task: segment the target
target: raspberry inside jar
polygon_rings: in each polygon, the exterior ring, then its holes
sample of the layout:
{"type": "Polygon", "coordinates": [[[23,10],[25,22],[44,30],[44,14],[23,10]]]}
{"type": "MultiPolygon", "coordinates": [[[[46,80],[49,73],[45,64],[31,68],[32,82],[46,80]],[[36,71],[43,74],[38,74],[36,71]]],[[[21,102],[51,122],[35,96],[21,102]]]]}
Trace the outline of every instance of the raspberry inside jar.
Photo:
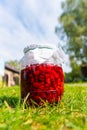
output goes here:
{"type": "Polygon", "coordinates": [[[47,64],[43,63],[45,64],[30,64],[30,65],[25,67],[25,68],[21,70],[21,96],[24,101],[24,99],[29,93],[28,99],[27,97],[27,102],[28,104],[32,104],[32,101],[36,102],[38,104],[42,104],[47,101],[47,102],[51,103],[56,102],[54,103],[58,103],[59,99],[60,101],[64,91],[64,76],[62,68],[60,66],[52,64],[47,64]]]}

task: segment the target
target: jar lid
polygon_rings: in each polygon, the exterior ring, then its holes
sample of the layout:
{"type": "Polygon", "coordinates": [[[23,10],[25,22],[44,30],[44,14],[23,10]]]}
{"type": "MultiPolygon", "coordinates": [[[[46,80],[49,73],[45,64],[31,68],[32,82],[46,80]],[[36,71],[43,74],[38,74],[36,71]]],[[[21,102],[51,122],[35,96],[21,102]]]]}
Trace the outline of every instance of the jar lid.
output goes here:
{"type": "Polygon", "coordinates": [[[26,53],[31,50],[33,50],[37,48],[41,49],[45,48],[46,49],[56,49],[56,46],[49,44],[30,44],[29,46],[25,47],[23,51],[25,52],[23,53],[26,53]]]}
{"type": "Polygon", "coordinates": [[[49,44],[31,44],[28,46],[24,48],[24,55],[20,62],[22,67],[24,68],[26,65],[35,64],[40,63],[38,64],[45,63],[49,63],[62,66],[62,65],[66,60],[66,56],[62,49],[58,47],[57,47],[54,45],[47,43],[49,44]]]}

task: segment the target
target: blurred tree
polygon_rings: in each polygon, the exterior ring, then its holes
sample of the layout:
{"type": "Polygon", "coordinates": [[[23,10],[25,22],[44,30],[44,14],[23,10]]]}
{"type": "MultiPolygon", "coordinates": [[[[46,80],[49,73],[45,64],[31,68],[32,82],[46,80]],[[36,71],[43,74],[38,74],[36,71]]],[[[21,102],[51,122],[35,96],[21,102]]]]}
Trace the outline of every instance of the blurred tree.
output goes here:
{"type": "Polygon", "coordinates": [[[19,61],[17,60],[9,60],[11,61],[7,61],[6,64],[9,65],[9,66],[14,68],[18,70],[20,69],[19,61]]]}
{"type": "MultiPolygon", "coordinates": [[[[83,65],[87,65],[87,1],[85,0],[65,0],[62,4],[63,12],[59,19],[60,21],[60,27],[57,27],[55,31],[56,31],[57,35],[62,31],[61,36],[67,36],[67,46],[66,48],[67,52],[69,55],[71,63],[71,67],[72,67],[75,73],[76,69],[75,64],[77,67],[78,68],[78,66],[83,65]]],[[[78,70],[79,72],[79,69],[77,69],[78,70]]]]}

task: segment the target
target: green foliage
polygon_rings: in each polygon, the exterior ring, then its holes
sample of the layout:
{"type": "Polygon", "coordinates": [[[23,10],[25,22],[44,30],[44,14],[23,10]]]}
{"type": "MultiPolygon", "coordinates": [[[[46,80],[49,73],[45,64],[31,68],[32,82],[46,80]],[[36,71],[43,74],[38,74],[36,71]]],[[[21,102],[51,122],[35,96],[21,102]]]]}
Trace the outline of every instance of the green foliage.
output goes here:
{"type": "Polygon", "coordinates": [[[76,73],[72,71],[72,72],[65,73],[65,83],[76,82],[82,82],[83,80],[81,74],[80,76],[78,72],[76,72],[76,73]]]}
{"type": "Polygon", "coordinates": [[[7,61],[6,64],[9,65],[9,66],[14,68],[18,70],[20,69],[20,65],[18,60],[9,60],[11,61],[7,61]]]}
{"type": "Polygon", "coordinates": [[[61,28],[62,30],[63,28],[64,32],[67,36],[68,40],[67,39],[68,48],[67,50],[70,57],[70,60],[73,60],[78,63],[79,62],[81,64],[85,64],[83,63],[87,64],[87,1],[85,0],[66,0],[66,1],[62,3],[62,7],[64,11],[62,14],[60,18],[61,28]]]}
{"type": "Polygon", "coordinates": [[[78,83],[79,84],[65,84],[65,91],[62,100],[56,105],[52,105],[54,106],[47,104],[46,103],[44,107],[40,106],[39,107],[31,106],[25,108],[23,104],[20,104],[20,89],[18,86],[14,87],[1,88],[0,91],[0,130],[41,130],[86,130],[87,128],[87,85],[86,83],[82,84],[78,83]]]}
{"type": "Polygon", "coordinates": [[[80,78],[81,76],[80,70],[79,70],[81,65],[87,65],[87,1],[85,0],[65,0],[62,4],[63,13],[62,14],[59,19],[60,21],[60,28],[59,26],[56,30],[57,34],[59,34],[61,30],[62,34],[60,35],[66,35],[67,37],[67,44],[66,51],[69,55],[70,60],[70,64],[72,69],[71,75],[76,77],[71,77],[74,78],[80,78]]]}

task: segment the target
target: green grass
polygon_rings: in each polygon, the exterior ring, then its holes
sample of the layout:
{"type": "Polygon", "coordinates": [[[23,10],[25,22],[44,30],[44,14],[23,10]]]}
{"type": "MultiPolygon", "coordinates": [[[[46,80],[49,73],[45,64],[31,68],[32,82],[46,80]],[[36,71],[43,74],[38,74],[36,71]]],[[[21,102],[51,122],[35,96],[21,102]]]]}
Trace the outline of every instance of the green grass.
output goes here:
{"type": "Polygon", "coordinates": [[[46,104],[45,103],[45,107],[29,107],[25,109],[24,105],[22,104],[20,104],[20,87],[17,86],[13,87],[0,88],[0,130],[87,130],[87,83],[81,83],[77,84],[65,84],[65,91],[62,99],[55,107],[55,105],[53,106],[46,104]]]}

